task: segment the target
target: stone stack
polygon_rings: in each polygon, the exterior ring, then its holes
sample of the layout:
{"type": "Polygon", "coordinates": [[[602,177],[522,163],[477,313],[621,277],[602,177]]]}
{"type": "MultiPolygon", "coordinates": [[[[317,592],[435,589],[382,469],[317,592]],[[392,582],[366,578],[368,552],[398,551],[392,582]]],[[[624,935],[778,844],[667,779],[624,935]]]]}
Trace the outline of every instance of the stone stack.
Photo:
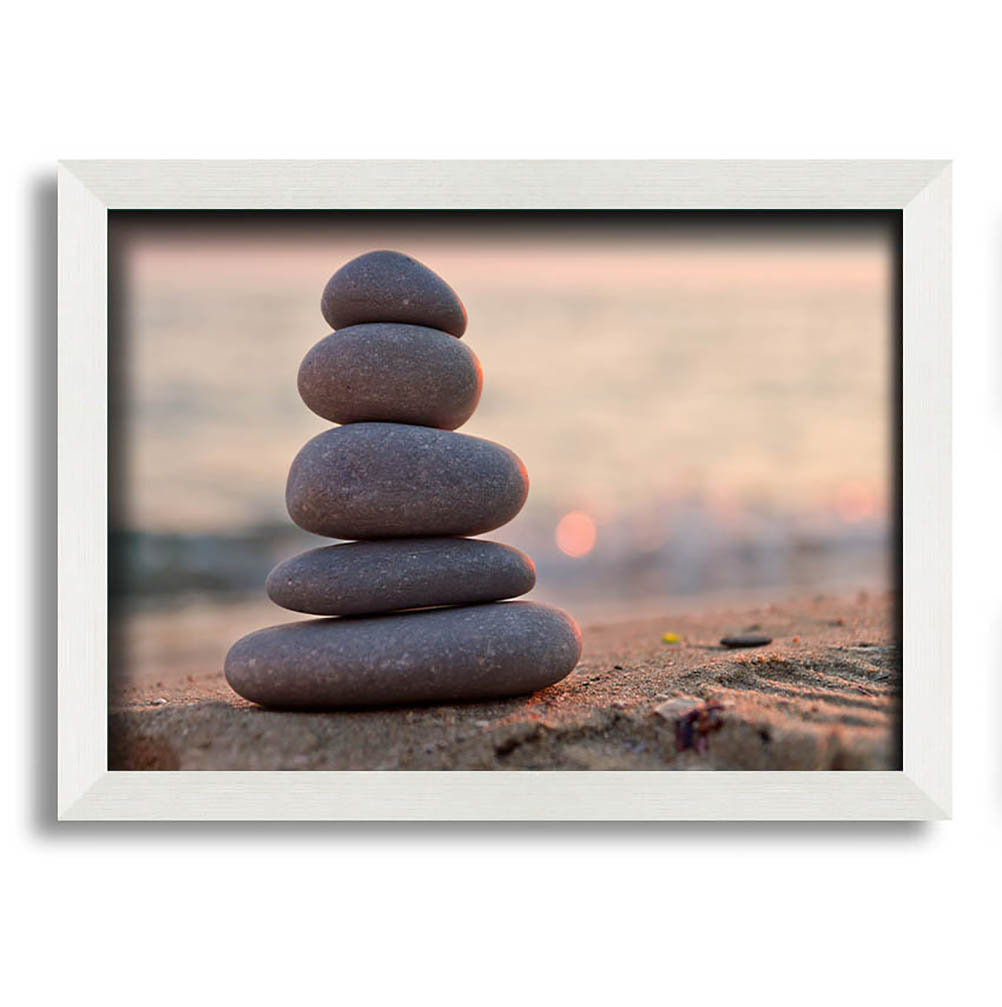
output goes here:
{"type": "Polygon", "coordinates": [[[226,656],[225,673],[232,688],[245,698],[270,707],[326,709],[385,704],[477,700],[528,693],[558,681],[572,671],[580,655],[580,632],[571,617],[548,605],[510,600],[533,588],[536,573],[530,558],[510,546],[467,537],[493,530],[510,521],[523,506],[529,489],[525,468],[515,453],[493,442],[453,432],[473,414],[481,394],[482,374],[478,358],[460,341],[467,323],[464,305],[444,281],[421,263],[397,252],[377,251],[357,257],[334,274],[323,291],[322,315],[335,331],[312,348],[301,364],[297,385],[307,407],[337,425],[309,441],[293,461],[285,493],[289,514],[300,527],[323,536],[351,541],[310,550],[279,564],[267,578],[267,593],[280,607],[324,617],[261,629],[239,640],[226,656]]]}

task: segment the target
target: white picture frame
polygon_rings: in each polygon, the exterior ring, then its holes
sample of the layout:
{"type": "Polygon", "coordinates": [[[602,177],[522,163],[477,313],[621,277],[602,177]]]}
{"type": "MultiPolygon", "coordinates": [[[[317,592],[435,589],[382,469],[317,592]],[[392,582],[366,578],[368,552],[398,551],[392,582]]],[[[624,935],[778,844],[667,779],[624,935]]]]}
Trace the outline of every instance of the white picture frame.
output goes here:
{"type": "Polygon", "coordinates": [[[950,296],[951,167],[946,161],[775,161],[67,161],[58,165],[58,815],[61,820],[921,820],[949,817],[951,794],[951,395],[950,296]],[[462,772],[183,772],[112,772],[107,769],[108,682],[107,559],[108,211],[120,209],[332,209],[900,210],[903,215],[903,529],[903,769],[895,772],[462,772]]]}

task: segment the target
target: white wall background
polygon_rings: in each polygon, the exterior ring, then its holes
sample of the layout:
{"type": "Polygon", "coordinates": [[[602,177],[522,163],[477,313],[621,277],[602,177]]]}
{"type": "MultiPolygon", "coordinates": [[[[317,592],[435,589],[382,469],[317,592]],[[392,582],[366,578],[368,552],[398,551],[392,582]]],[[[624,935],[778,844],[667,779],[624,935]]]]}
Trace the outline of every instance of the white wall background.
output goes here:
{"type": "Polygon", "coordinates": [[[5,316],[6,555],[17,563],[2,580],[7,620],[4,867],[6,979],[16,1002],[43,1003],[85,994],[104,1003],[422,1002],[499,1003],[775,1000],[829,1004],[990,1000],[997,995],[998,913],[1002,847],[1002,594],[999,589],[1002,201],[996,26],[988,24],[989,5],[866,2],[649,5],[410,3],[241,5],[178,0],[168,6],[109,3],[16,5],[5,15],[3,297],[5,316]],[[946,157],[955,159],[955,544],[955,821],[929,826],[228,826],[58,826],[51,824],[49,666],[52,485],[45,456],[52,448],[51,268],[38,232],[55,226],[42,198],[58,157],[946,157]]]}

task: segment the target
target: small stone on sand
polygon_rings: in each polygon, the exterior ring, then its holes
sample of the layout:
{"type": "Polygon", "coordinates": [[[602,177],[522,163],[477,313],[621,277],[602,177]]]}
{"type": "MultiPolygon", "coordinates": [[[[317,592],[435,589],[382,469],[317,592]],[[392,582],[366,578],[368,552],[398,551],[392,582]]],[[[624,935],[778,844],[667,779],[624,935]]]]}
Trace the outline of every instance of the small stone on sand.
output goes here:
{"type": "Polygon", "coordinates": [[[654,708],[653,713],[667,721],[674,722],[680,717],[699,706],[702,701],[698,697],[685,696],[670,699],[654,708]]]}
{"type": "Polygon", "coordinates": [[[748,648],[768,645],[772,642],[772,638],[766,635],[750,633],[736,635],[723,637],[720,641],[720,645],[730,648],[748,648]]]}

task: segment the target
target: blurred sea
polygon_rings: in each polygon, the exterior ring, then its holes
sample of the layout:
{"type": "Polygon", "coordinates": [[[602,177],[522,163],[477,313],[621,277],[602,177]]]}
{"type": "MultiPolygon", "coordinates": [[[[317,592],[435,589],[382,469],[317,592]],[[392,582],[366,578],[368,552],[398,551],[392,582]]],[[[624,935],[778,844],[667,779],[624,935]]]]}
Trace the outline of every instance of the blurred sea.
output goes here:
{"type": "Polygon", "coordinates": [[[319,313],[320,293],[330,273],[363,250],[390,246],[414,255],[444,276],[463,298],[471,321],[464,341],[479,355],[486,376],[482,404],[462,431],[504,443],[522,456],[530,476],[530,500],[514,522],[490,536],[525,549],[538,565],[536,598],[567,606],[576,615],[652,609],[695,596],[888,587],[891,559],[892,342],[894,246],[886,217],[851,224],[726,220],[710,227],[661,215],[588,224],[586,217],[509,220],[496,226],[483,217],[333,215],[294,223],[112,214],[112,593],[144,608],[258,592],[273,562],[324,540],[295,529],[284,510],[287,467],[302,444],[328,425],[299,401],[295,377],[301,356],[328,331],[319,313]]]}

